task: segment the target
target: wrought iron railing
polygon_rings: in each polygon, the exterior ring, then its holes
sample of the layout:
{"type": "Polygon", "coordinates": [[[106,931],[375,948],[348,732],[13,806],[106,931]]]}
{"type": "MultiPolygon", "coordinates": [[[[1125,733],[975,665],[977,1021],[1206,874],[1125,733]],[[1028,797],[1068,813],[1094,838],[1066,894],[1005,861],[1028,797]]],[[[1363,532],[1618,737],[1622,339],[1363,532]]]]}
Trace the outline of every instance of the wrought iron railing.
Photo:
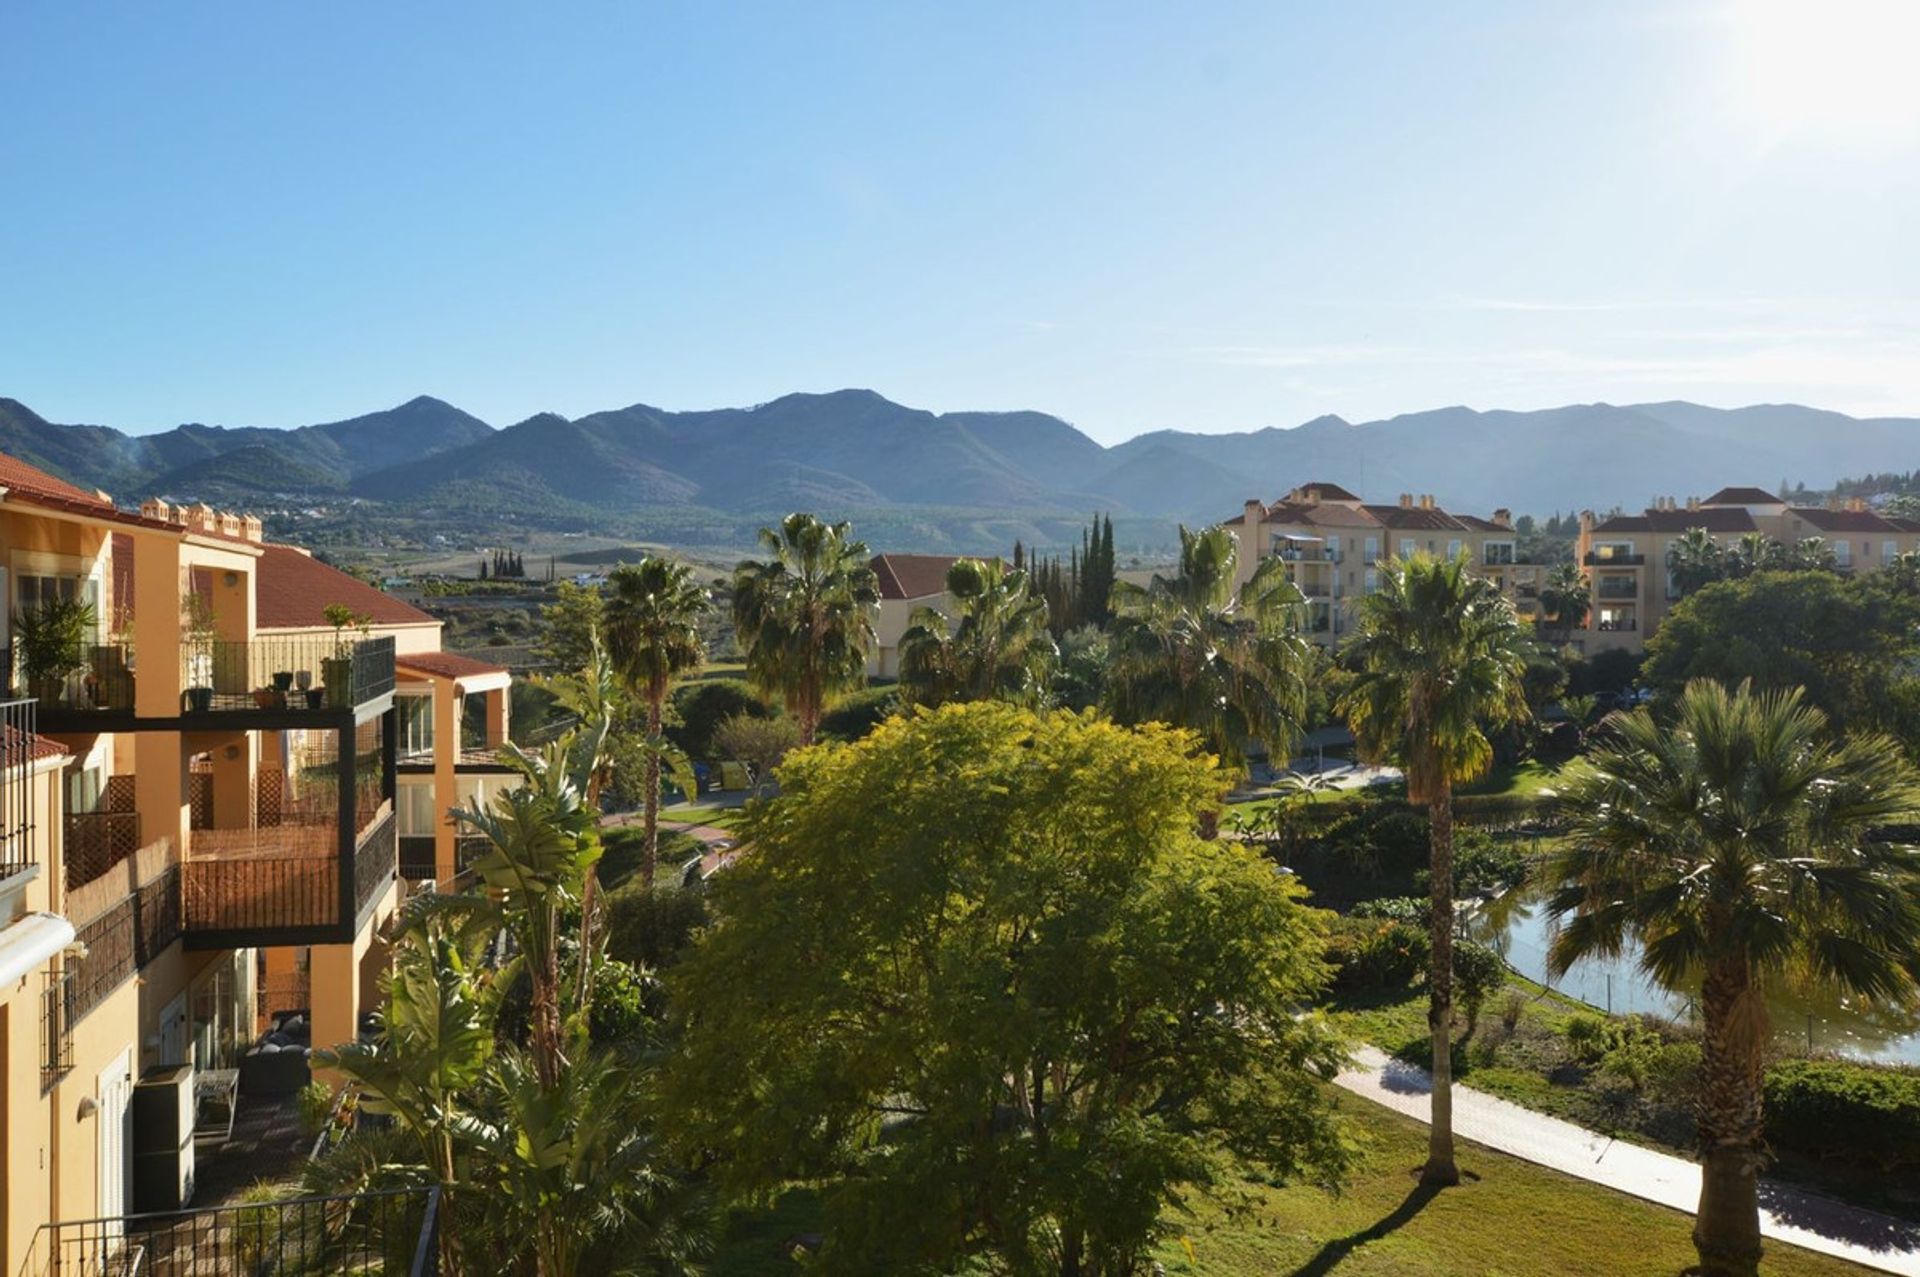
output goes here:
{"type": "Polygon", "coordinates": [[[398,859],[400,876],[410,881],[431,880],[437,878],[437,838],[433,835],[407,835],[398,837],[398,859]]]}
{"type": "MultiPolygon", "coordinates": [[[[240,931],[337,926],[354,920],[342,917],[341,876],[343,859],[339,825],[282,825],[248,830],[204,830],[196,832],[192,854],[182,866],[185,925],[191,931],[240,931]]],[[[357,915],[394,876],[396,862],[395,825],[390,805],[382,805],[356,839],[353,869],[353,906],[357,915]]]]}
{"type": "Polygon", "coordinates": [[[395,878],[397,866],[397,823],[389,808],[383,816],[361,834],[356,847],[354,861],[356,914],[364,910],[395,878]]]}
{"type": "Polygon", "coordinates": [[[32,764],[43,742],[37,734],[37,705],[31,698],[0,701],[0,879],[27,871],[37,863],[32,841],[35,818],[35,785],[31,783],[32,764]]]}
{"type": "Polygon", "coordinates": [[[76,1020],[75,1003],[77,988],[73,969],[56,967],[43,974],[41,1017],[41,1077],[43,1093],[74,1067],[72,1028],[76,1020]]]}
{"type": "Polygon", "coordinates": [[[337,1277],[384,1274],[394,1277],[436,1277],[439,1271],[440,1196],[438,1187],[309,1198],[190,1211],[180,1214],[134,1216],[48,1223],[37,1231],[22,1277],[337,1277]]]}
{"type": "Polygon", "coordinates": [[[350,709],[394,690],[394,640],[390,635],[354,641],[311,635],[270,635],[242,641],[190,638],[182,642],[182,706],[189,712],[258,708],[280,710],[350,709]]]}
{"type": "Polygon", "coordinates": [[[1620,553],[1610,554],[1589,551],[1582,560],[1586,566],[1642,566],[1646,561],[1644,555],[1620,553]]]}

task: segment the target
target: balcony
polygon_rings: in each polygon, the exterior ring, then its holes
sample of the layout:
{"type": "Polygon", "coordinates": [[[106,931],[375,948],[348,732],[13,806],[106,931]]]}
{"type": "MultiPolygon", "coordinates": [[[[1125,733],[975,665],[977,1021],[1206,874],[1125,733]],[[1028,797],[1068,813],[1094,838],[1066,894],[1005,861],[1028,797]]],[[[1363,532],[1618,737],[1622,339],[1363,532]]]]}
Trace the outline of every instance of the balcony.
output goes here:
{"type": "Polygon", "coordinates": [[[1602,578],[1594,586],[1594,597],[1603,600],[1636,600],[1640,595],[1639,582],[1630,578],[1625,580],[1602,578]]]}
{"type": "Polygon", "coordinates": [[[349,942],[357,933],[373,904],[394,880],[397,866],[396,826],[391,803],[382,803],[350,841],[337,824],[287,824],[250,829],[205,829],[194,832],[190,855],[181,865],[186,947],[195,949],[349,942]]]}
{"type": "Polygon", "coordinates": [[[140,821],[135,811],[68,812],[65,817],[65,863],[68,888],[72,890],[97,879],[122,862],[140,848],[140,821]]]}
{"type": "MultiPolygon", "coordinates": [[[[273,715],[277,725],[299,726],[303,716],[355,714],[393,692],[395,683],[394,640],[388,636],[341,642],[328,635],[261,636],[250,640],[183,639],[177,682],[168,681],[169,707],[177,695],[177,714],[159,716],[170,725],[191,726],[203,715],[241,715],[257,726],[262,715],[273,715]]],[[[121,642],[92,646],[87,668],[55,683],[58,692],[41,706],[50,731],[126,730],[134,726],[141,666],[132,644],[121,642]]]]}
{"type": "Polygon", "coordinates": [[[31,838],[35,820],[34,799],[38,786],[28,783],[39,744],[36,702],[31,699],[0,701],[0,883],[32,874],[38,869],[31,838]]]}
{"type": "Polygon", "coordinates": [[[262,1277],[297,1274],[308,1277],[385,1274],[389,1277],[434,1277],[439,1273],[440,1205],[438,1188],[365,1192],[349,1196],[315,1197],[166,1214],[48,1223],[38,1229],[20,1277],[124,1277],[189,1273],[204,1277],[262,1277]]]}
{"type": "Polygon", "coordinates": [[[1645,564],[1645,556],[1641,554],[1608,553],[1591,551],[1582,557],[1584,565],[1592,567],[1637,567],[1645,564]]]}

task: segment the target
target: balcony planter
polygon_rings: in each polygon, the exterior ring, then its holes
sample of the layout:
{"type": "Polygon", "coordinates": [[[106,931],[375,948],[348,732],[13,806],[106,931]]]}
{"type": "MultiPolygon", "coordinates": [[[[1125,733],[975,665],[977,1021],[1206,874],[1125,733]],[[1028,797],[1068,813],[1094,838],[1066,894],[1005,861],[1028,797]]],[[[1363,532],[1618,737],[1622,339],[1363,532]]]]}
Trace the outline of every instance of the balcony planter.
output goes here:
{"type": "Polygon", "coordinates": [[[321,675],[327,705],[332,708],[352,708],[351,682],[353,661],[350,655],[323,659],[321,675]]]}
{"type": "Polygon", "coordinates": [[[203,713],[209,711],[212,705],[213,689],[209,686],[188,687],[183,693],[183,700],[188,711],[194,713],[203,713]]]}

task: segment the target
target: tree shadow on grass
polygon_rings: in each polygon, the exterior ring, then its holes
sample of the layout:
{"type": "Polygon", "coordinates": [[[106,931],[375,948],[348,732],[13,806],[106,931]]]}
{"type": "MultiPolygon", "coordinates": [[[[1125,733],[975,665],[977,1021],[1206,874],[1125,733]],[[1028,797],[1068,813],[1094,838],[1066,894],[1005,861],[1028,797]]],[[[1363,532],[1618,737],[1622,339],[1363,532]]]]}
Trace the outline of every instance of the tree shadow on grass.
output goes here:
{"type": "Polygon", "coordinates": [[[1324,1277],[1332,1272],[1354,1251],[1367,1244],[1384,1238],[1415,1218],[1426,1205],[1443,1190],[1438,1186],[1417,1182],[1406,1198],[1391,1212],[1365,1229],[1327,1242],[1311,1259],[1294,1271],[1292,1277],[1324,1277]]]}

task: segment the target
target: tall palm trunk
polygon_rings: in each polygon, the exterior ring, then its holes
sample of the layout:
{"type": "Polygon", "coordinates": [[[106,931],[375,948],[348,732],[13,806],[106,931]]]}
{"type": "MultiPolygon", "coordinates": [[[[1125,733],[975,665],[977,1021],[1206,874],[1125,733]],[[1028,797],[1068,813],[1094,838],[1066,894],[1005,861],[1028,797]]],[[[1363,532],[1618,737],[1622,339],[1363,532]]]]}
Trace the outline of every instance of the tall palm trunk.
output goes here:
{"type": "Polygon", "coordinates": [[[1757,1170],[1762,1158],[1763,1105],[1761,1035],[1754,1022],[1752,977],[1743,960],[1729,959],[1711,965],[1703,981],[1701,1000],[1705,1029],[1703,1043],[1703,1084],[1699,1118],[1699,1135],[1703,1167],[1702,1186],[1693,1238],[1701,1263],[1698,1271],[1711,1277],[1749,1277],[1757,1273],[1762,1251],[1757,1194],[1757,1170]]]}
{"type": "MultiPolygon", "coordinates": [[[[655,883],[658,860],[658,821],[661,781],[660,777],[661,761],[658,751],[650,748],[646,760],[644,796],[642,882],[644,890],[651,892],[655,883]]],[[[647,732],[650,741],[657,741],[661,730],[665,685],[649,687],[647,722],[647,732]]]]}
{"type": "Polygon", "coordinates": [[[814,744],[821,715],[821,697],[816,689],[809,684],[802,689],[797,701],[797,718],[799,745],[803,747],[814,744]]]}
{"type": "Polygon", "coordinates": [[[1429,1132],[1429,1156],[1421,1175],[1422,1183],[1447,1187],[1459,1183],[1452,1133],[1451,1072],[1453,894],[1453,822],[1451,780],[1442,776],[1429,802],[1431,903],[1430,908],[1431,949],[1429,979],[1429,1021],[1432,1056],[1431,1118],[1429,1132]]]}

